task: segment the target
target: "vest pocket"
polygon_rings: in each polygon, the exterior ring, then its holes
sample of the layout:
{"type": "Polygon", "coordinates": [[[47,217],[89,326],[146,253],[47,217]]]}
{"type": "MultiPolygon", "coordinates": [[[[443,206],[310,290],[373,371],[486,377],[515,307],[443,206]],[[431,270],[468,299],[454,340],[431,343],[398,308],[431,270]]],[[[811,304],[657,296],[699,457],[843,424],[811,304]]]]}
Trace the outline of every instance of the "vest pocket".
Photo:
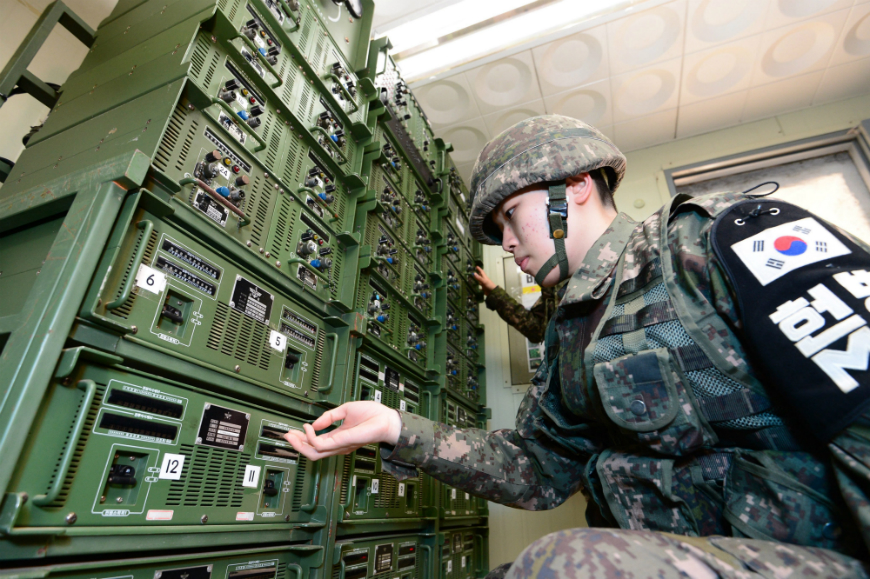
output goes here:
{"type": "Polygon", "coordinates": [[[841,509],[834,505],[830,497],[836,494],[835,484],[829,468],[806,452],[742,451],[734,458],[725,486],[726,518],[738,533],[751,538],[780,541],[800,545],[826,548],[849,554],[856,552],[859,545],[853,540],[861,535],[853,527],[850,519],[840,513],[841,509]]]}
{"type": "Polygon", "coordinates": [[[616,358],[610,361],[595,364],[593,372],[604,410],[613,423],[633,438],[658,452],[678,457],[703,446],[715,444],[717,439],[697,410],[697,406],[691,394],[686,389],[686,382],[678,373],[667,348],[659,348],[616,358]]]}

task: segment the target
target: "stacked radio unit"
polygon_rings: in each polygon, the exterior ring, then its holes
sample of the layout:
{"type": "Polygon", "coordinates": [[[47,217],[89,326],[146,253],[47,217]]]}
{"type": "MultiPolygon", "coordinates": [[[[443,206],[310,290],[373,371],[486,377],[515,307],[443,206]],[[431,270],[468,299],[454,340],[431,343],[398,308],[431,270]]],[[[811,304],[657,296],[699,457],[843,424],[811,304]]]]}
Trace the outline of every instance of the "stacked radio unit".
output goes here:
{"type": "Polygon", "coordinates": [[[348,400],[367,400],[457,426],[486,428],[484,332],[478,317],[480,295],[469,274],[482,260],[480,246],[470,238],[467,217],[469,194],[450,157],[451,145],[437,138],[391,56],[388,39],[370,40],[374,7],[370,0],[121,0],[95,31],[60,2],[50,4],[0,76],[0,94],[28,93],[51,108],[45,123],[31,134],[19,160],[0,171],[0,390],[0,563],[13,574],[44,577],[166,579],[361,579],[367,577],[434,579],[482,577],[488,570],[487,503],[422,474],[400,481],[384,470],[376,445],[316,462],[299,455],[281,436],[348,400]],[[31,59],[57,23],[90,48],[80,68],[57,91],[26,70],[31,59]]]}

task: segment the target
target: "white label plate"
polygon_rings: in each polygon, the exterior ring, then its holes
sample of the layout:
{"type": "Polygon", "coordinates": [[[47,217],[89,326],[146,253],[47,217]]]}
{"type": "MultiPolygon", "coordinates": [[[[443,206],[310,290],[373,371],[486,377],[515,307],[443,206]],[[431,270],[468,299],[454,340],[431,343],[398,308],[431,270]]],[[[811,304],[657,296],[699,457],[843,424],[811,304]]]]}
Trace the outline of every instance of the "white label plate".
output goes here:
{"type": "Polygon", "coordinates": [[[287,337],[279,332],[272,330],[270,334],[269,342],[271,347],[275,350],[279,352],[283,352],[285,350],[287,342],[287,337]]]}
{"type": "Polygon", "coordinates": [[[180,480],[185,459],[184,455],[168,453],[164,455],[158,478],[172,480],[180,480]]]}
{"type": "Polygon", "coordinates": [[[138,270],[136,278],[136,285],[152,293],[157,294],[161,293],[164,289],[166,284],[166,278],[165,274],[142,263],[138,270]]]}
{"type": "Polygon", "coordinates": [[[246,465],[245,474],[243,483],[243,487],[258,488],[259,484],[259,478],[261,467],[248,464],[250,465],[246,465]]]}

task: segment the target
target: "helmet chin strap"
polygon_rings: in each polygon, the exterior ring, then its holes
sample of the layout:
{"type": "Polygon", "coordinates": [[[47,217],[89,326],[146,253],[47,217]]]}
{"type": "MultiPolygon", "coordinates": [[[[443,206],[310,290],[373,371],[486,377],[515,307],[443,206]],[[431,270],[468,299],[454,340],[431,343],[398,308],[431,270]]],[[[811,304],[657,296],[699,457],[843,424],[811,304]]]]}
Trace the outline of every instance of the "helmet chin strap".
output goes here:
{"type": "Polygon", "coordinates": [[[535,276],[536,284],[543,286],[542,282],[553,269],[558,266],[560,274],[559,282],[565,279],[570,275],[566,250],[565,241],[567,234],[567,209],[566,182],[562,181],[561,183],[550,185],[548,191],[548,218],[550,234],[550,238],[554,240],[555,252],[543,265],[535,276]]]}

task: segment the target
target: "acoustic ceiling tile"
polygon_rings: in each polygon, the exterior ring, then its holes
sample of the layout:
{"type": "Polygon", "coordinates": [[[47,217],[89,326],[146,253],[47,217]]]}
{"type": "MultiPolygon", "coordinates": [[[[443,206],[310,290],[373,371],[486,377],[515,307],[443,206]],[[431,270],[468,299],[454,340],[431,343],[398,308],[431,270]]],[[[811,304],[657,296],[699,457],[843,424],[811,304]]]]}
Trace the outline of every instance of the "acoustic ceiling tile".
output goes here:
{"type": "Polygon", "coordinates": [[[534,62],[530,50],[496,61],[466,72],[471,89],[481,114],[485,115],[541,98],[534,62]]]}
{"type": "Polygon", "coordinates": [[[765,0],[689,0],[688,17],[686,27],[685,53],[688,54],[720,44],[733,41],[760,33],[763,29],[767,5],[765,0]]]}
{"type": "Polygon", "coordinates": [[[781,28],[765,32],[762,37],[751,85],[756,86],[770,82],[823,69],[827,64],[837,42],[850,10],[846,9],[824,15],[817,18],[781,28]]]}
{"type": "Polygon", "coordinates": [[[819,86],[824,73],[822,71],[818,71],[785,80],[750,89],[741,121],[745,122],[768,117],[809,106],[812,102],[816,91],[819,86]]]}
{"type": "Polygon", "coordinates": [[[826,14],[850,7],[855,0],[771,0],[765,23],[765,30],[771,30],[786,25],[809,19],[817,19],[826,14]]]}
{"type": "Polygon", "coordinates": [[[586,86],[550,96],[544,98],[547,114],[559,114],[579,119],[595,126],[612,124],[613,120],[611,105],[612,101],[609,78],[586,86]]]}
{"type": "Polygon", "coordinates": [[[596,128],[602,133],[610,140],[615,142],[615,130],[613,125],[609,125],[601,126],[596,125],[596,128]]]}
{"type": "Polygon", "coordinates": [[[530,117],[546,114],[545,106],[543,100],[537,100],[525,104],[518,107],[507,109],[484,116],[483,118],[490,135],[497,135],[514,124],[530,117]]]}
{"type": "Polygon", "coordinates": [[[680,76],[681,58],[677,58],[615,77],[610,80],[613,93],[613,114],[614,122],[619,122],[676,107],[678,99],[678,84],[680,76]]]}
{"type": "Polygon", "coordinates": [[[846,22],[828,66],[833,66],[870,56],[870,2],[853,7],[846,22]]]}
{"type": "Polygon", "coordinates": [[[441,79],[414,90],[416,98],[425,111],[434,128],[453,125],[480,116],[479,110],[464,72],[445,79],[441,79]]]}
{"type": "Polygon", "coordinates": [[[681,104],[687,104],[746,89],[750,83],[754,61],[761,35],[757,35],[684,56],[682,86],[680,98],[681,104]]]}
{"type": "Polygon", "coordinates": [[[678,0],[607,23],[610,72],[615,75],[671,59],[680,55],[682,50],[686,0],[678,0]]]}
{"type": "Polygon", "coordinates": [[[825,72],[814,100],[813,104],[819,104],[843,99],[854,96],[870,93],[870,57],[829,68],[825,72]]]}
{"type": "Polygon", "coordinates": [[[748,91],[741,91],[680,107],[678,111],[677,128],[677,138],[687,137],[738,124],[741,118],[748,91]]]}
{"type": "Polygon", "coordinates": [[[626,122],[614,124],[614,142],[622,152],[627,152],[669,141],[674,139],[677,113],[677,109],[671,109],[640,118],[636,118],[626,122]]]}
{"type": "Polygon", "coordinates": [[[473,163],[491,136],[482,118],[475,118],[457,125],[440,130],[440,135],[445,141],[453,144],[454,150],[451,155],[456,164],[473,163]]]}
{"type": "Polygon", "coordinates": [[[545,97],[606,78],[609,73],[606,28],[602,25],[566,37],[535,48],[532,51],[542,93],[545,97]]]}

